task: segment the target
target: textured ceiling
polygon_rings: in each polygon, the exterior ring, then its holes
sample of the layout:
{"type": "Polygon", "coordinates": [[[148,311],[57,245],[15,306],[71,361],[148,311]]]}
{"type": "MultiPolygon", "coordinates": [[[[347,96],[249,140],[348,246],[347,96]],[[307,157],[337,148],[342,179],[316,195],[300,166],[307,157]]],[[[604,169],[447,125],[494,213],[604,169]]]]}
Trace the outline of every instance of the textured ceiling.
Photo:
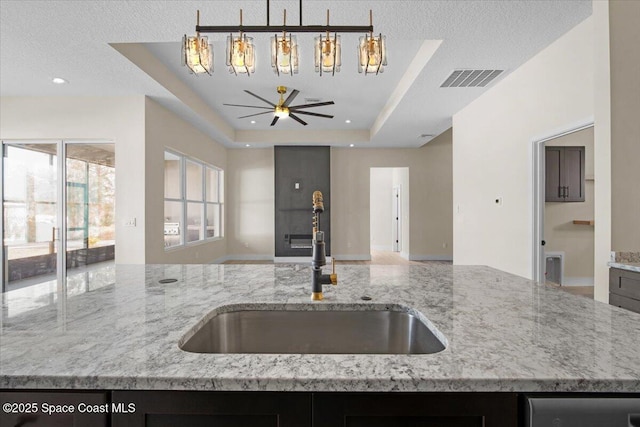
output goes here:
{"type": "MultiPolygon", "coordinates": [[[[591,14],[591,1],[355,1],[303,1],[303,25],[324,24],[327,9],[331,10],[331,25],[368,25],[368,9],[373,9],[375,31],[386,34],[389,47],[389,66],[383,75],[366,77],[357,73],[355,63],[355,35],[343,34],[343,69],[334,77],[319,77],[313,70],[311,48],[313,34],[299,34],[302,59],[299,75],[276,77],[271,70],[267,53],[268,35],[256,35],[258,70],[252,77],[229,75],[223,64],[224,35],[211,35],[216,56],[214,77],[194,77],[179,62],[181,36],[194,33],[196,9],[201,9],[201,25],[236,25],[242,7],[245,25],[266,25],[266,0],[226,1],[0,1],[0,95],[5,96],[111,96],[141,94],[148,95],[227,146],[270,145],[280,142],[313,143],[383,147],[420,146],[431,138],[419,138],[421,134],[437,135],[451,126],[451,116],[492,86],[494,82],[486,88],[439,88],[454,68],[505,69],[497,82],[591,14]],[[247,109],[223,107],[221,103],[260,104],[242,90],[248,89],[267,99],[277,100],[276,85],[284,85],[301,91],[295,103],[302,103],[306,97],[334,100],[337,104],[310,110],[337,116],[332,120],[306,116],[309,126],[303,127],[289,119],[270,129],[268,115],[258,116],[255,123],[237,117],[254,112],[247,109]],[[53,85],[50,79],[55,76],[64,77],[70,84],[53,85]]],[[[279,1],[271,0],[271,25],[282,23],[282,10],[287,8],[287,24],[299,24],[298,1],[279,1]]]]}

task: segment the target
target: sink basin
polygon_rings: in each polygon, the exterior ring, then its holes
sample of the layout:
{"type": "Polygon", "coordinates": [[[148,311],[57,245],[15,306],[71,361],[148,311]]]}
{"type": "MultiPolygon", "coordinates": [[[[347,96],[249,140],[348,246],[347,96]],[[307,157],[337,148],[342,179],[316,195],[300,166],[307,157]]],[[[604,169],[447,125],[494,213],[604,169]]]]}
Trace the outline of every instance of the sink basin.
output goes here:
{"type": "Polygon", "coordinates": [[[318,309],[262,309],[215,310],[180,339],[179,347],[183,350],[198,353],[252,353],[327,354],[427,354],[443,351],[446,340],[428,320],[421,320],[402,306],[368,307],[364,310],[318,309]]]}

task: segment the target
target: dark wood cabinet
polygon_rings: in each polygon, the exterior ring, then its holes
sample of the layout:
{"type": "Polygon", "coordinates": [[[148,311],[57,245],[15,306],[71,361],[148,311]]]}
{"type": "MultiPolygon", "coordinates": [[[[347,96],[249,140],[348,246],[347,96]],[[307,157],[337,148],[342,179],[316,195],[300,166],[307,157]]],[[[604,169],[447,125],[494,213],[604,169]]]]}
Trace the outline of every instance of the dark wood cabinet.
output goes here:
{"type": "Polygon", "coordinates": [[[131,413],[112,413],[112,427],[162,427],[177,426],[202,427],[206,426],[225,427],[311,427],[311,393],[225,392],[161,391],[113,391],[112,396],[113,404],[120,403],[126,407],[132,403],[135,407],[135,411],[131,413]]]}
{"type": "Polygon", "coordinates": [[[610,268],[609,277],[609,304],[640,313],[640,272],[636,272],[614,268],[610,268]]]}
{"type": "Polygon", "coordinates": [[[0,425],[4,427],[62,427],[75,426],[108,427],[110,406],[109,408],[108,393],[104,392],[39,391],[0,391],[0,403],[2,407],[0,414],[0,425]]]}
{"type": "Polygon", "coordinates": [[[320,427],[457,427],[512,427],[518,425],[518,398],[516,393],[313,393],[313,427],[320,427]]]}
{"type": "Polygon", "coordinates": [[[550,202],[585,202],[585,146],[564,146],[560,147],[548,146],[545,149],[545,201],[550,202]]]}

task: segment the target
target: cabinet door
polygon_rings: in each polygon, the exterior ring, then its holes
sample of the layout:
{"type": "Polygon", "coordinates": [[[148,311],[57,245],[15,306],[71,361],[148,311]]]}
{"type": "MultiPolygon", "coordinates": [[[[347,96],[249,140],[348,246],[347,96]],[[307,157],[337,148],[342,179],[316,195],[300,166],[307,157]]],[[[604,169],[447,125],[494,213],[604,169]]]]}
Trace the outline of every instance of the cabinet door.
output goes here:
{"type": "Polygon", "coordinates": [[[561,177],[562,171],[562,147],[545,147],[545,202],[560,202],[564,201],[561,177]]]}
{"type": "Polygon", "coordinates": [[[24,426],[33,427],[59,427],[76,426],[107,427],[108,417],[108,402],[106,393],[100,392],[69,392],[47,391],[0,391],[0,403],[3,409],[0,413],[0,425],[4,427],[24,426]]]}
{"type": "Polygon", "coordinates": [[[127,413],[112,413],[112,427],[160,427],[177,426],[202,427],[206,426],[225,427],[311,427],[311,395],[307,393],[214,392],[170,391],[113,391],[112,398],[114,404],[122,404],[122,408],[135,408],[127,413]]]}
{"type": "Polygon", "coordinates": [[[313,397],[313,427],[425,427],[429,426],[448,427],[512,427],[518,424],[517,393],[409,393],[343,393],[315,393],[313,397]]]}
{"type": "Polygon", "coordinates": [[[564,147],[564,188],[564,200],[568,202],[584,202],[585,198],[585,151],[584,147],[564,147]]]}
{"type": "Polygon", "coordinates": [[[572,146],[552,147],[545,147],[545,202],[584,202],[585,198],[585,147],[581,146],[570,147],[572,146]]]}

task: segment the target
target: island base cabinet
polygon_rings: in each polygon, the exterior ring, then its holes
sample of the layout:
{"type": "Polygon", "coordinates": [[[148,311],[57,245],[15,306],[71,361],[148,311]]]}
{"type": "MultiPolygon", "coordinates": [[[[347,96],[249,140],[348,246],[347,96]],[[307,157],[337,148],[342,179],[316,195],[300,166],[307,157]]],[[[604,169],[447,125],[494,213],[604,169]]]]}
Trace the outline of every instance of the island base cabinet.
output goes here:
{"type": "Polygon", "coordinates": [[[518,399],[516,393],[452,393],[448,394],[432,393],[395,393],[390,394],[366,393],[326,393],[314,393],[313,402],[313,427],[470,427],[513,427],[518,425],[518,399]]]}
{"type": "Polygon", "coordinates": [[[130,413],[112,414],[112,427],[167,427],[171,426],[206,427],[311,427],[311,395],[302,393],[224,392],[158,391],[113,391],[112,396],[113,402],[118,402],[136,409],[130,413]]]}

